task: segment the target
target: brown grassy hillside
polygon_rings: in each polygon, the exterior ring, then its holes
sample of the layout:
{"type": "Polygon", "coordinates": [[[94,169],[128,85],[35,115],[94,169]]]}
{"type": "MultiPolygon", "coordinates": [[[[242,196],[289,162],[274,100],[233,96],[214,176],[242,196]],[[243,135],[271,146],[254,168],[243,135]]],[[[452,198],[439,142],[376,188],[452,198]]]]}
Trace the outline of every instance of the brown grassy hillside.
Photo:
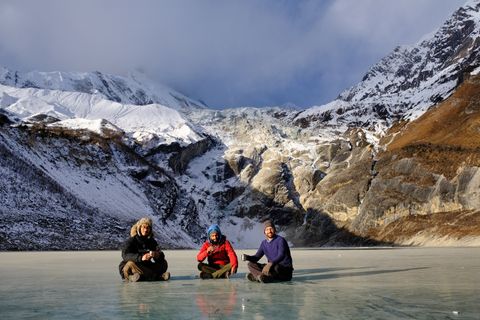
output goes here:
{"type": "Polygon", "coordinates": [[[390,142],[387,146],[387,153],[396,155],[402,158],[414,158],[434,173],[441,174],[450,179],[456,174],[457,169],[461,166],[480,166],[480,76],[474,76],[464,82],[450,98],[432,108],[419,118],[410,123],[393,127],[390,133],[390,142]]]}
{"type": "Polygon", "coordinates": [[[388,146],[388,150],[392,151],[400,149],[410,145],[421,144],[447,145],[452,147],[456,147],[468,149],[475,149],[480,147],[480,76],[474,76],[463,83],[451,97],[428,111],[418,119],[404,126],[399,133],[388,146]]]}

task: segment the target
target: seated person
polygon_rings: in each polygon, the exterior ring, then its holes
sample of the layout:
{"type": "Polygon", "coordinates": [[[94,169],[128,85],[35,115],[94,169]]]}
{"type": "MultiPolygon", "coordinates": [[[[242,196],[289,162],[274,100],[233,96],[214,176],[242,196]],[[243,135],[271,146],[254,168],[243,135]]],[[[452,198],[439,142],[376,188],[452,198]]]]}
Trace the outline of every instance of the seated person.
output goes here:
{"type": "Polygon", "coordinates": [[[153,224],[151,218],[142,218],[132,226],[130,233],[130,238],[126,241],[122,250],[122,261],[119,266],[120,276],[126,281],[136,282],[137,281],[153,281],[160,280],[167,281],[170,277],[170,273],[167,271],[168,265],[163,252],[160,249],[156,240],[154,239],[152,230],[153,224]]]}
{"type": "Polygon", "coordinates": [[[208,238],[202,246],[198,254],[197,253],[198,269],[201,271],[199,276],[203,279],[216,278],[227,278],[231,275],[236,273],[238,265],[237,255],[230,243],[221,232],[219,226],[214,224],[208,228],[207,233],[208,238]],[[202,263],[207,257],[208,264],[202,263]]]}
{"type": "Polygon", "coordinates": [[[292,279],[293,267],[293,263],[289,247],[287,241],[282,237],[276,234],[276,228],[272,221],[268,220],[264,224],[264,234],[266,238],[262,241],[256,254],[251,256],[247,255],[244,255],[244,260],[249,261],[248,264],[249,273],[247,273],[247,279],[254,282],[290,281],[292,279]],[[265,255],[267,259],[267,264],[258,263],[258,261],[265,255]]]}

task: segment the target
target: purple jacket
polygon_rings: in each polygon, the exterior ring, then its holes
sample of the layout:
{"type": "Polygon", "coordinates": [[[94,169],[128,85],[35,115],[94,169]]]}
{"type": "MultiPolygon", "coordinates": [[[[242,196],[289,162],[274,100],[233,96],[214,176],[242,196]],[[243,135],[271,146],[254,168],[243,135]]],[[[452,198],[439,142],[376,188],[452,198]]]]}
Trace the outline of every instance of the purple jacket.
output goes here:
{"type": "Polygon", "coordinates": [[[250,257],[250,261],[256,262],[261,259],[265,255],[268,261],[274,264],[278,264],[284,267],[293,267],[292,259],[289,247],[287,242],[282,236],[276,235],[271,241],[263,240],[256,254],[250,257]]]}

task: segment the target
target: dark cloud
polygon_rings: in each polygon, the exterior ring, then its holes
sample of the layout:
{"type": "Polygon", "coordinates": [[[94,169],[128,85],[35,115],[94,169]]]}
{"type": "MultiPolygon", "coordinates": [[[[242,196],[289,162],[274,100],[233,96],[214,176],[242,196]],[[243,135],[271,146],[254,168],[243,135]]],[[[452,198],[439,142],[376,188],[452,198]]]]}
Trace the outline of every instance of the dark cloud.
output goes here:
{"type": "Polygon", "coordinates": [[[409,0],[395,1],[373,0],[298,1],[276,0],[255,1],[251,0],[233,1],[194,0],[150,1],[87,0],[77,1],[49,0],[37,1],[5,0],[0,3],[0,63],[6,67],[23,70],[101,71],[123,75],[139,67],[152,77],[195,98],[201,98],[214,107],[279,105],[288,102],[304,107],[327,102],[335,97],[344,89],[359,81],[368,68],[397,45],[415,43],[425,34],[439,27],[465,0],[409,0]]]}

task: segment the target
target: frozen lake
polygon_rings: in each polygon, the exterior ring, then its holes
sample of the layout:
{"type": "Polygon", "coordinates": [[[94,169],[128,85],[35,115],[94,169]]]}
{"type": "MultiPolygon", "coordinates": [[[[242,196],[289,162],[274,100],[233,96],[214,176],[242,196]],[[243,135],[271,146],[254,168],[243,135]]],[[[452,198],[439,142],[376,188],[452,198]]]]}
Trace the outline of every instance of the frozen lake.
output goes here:
{"type": "MultiPolygon", "coordinates": [[[[175,250],[165,251],[172,277],[169,282],[140,283],[122,283],[117,268],[120,258],[120,252],[1,252],[0,319],[30,319],[210,319],[393,319],[480,319],[480,248],[398,248],[391,249],[302,250],[296,249],[292,251],[295,268],[293,282],[268,284],[252,283],[245,280],[246,264],[240,261],[239,273],[230,279],[202,280],[197,277],[195,256],[197,251],[188,250],[182,251],[175,250]]],[[[237,250],[238,256],[242,253],[253,254],[256,250],[237,250]]]]}

